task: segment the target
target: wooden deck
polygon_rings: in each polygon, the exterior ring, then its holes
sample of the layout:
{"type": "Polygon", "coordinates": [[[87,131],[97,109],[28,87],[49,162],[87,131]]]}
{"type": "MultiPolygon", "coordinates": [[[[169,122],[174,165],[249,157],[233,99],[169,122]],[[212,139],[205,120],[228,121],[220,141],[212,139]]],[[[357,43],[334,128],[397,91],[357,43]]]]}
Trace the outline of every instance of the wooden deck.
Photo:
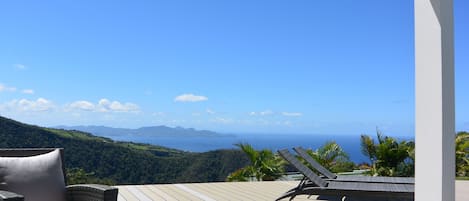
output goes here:
{"type": "MultiPolygon", "coordinates": [[[[246,200],[255,201],[270,201],[274,200],[283,193],[297,185],[299,181],[276,181],[274,182],[231,182],[209,183],[172,184],[142,185],[127,185],[117,186],[119,189],[118,201],[158,201],[162,200],[173,201],[184,201],[188,200],[193,201],[242,201],[246,200]]],[[[456,201],[469,201],[469,181],[456,181],[456,201]]],[[[296,201],[317,200],[315,195],[309,198],[306,196],[298,196],[294,200],[296,201]]]]}

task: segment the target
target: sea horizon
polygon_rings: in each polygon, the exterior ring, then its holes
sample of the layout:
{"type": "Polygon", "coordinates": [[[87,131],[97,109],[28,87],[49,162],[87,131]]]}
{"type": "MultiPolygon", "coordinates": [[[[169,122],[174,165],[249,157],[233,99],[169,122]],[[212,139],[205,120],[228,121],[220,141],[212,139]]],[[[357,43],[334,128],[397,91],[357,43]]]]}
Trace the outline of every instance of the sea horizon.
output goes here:
{"type": "MultiPolygon", "coordinates": [[[[162,137],[150,136],[126,135],[116,136],[103,136],[118,141],[127,141],[140,143],[144,143],[172,148],[184,151],[193,152],[205,152],[223,149],[237,149],[235,144],[240,143],[249,143],[256,149],[269,149],[275,152],[280,149],[291,148],[299,146],[305,148],[314,150],[325,144],[326,142],[333,141],[340,145],[345,152],[349,155],[350,160],[356,163],[370,162],[368,158],[361,153],[360,135],[339,135],[335,134],[331,135],[323,134],[274,134],[270,135],[266,134],[239,134],[231,133],[225,136],[203,136],[181,137],[170,137],[166,136],[162,137]]],[[[415,138],[411,137],[395,137],[400,140],[403,139],[407,140],[415,138]]],[[[374,138],[376,136],[370,135],[374,138]]]]}

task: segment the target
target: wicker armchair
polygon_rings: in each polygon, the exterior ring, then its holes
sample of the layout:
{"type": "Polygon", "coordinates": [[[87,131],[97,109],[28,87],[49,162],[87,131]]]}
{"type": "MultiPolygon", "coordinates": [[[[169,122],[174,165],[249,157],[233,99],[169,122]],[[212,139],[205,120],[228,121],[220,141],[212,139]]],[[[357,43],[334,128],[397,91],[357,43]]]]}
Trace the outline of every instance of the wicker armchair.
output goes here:
{"type": "MultiPolygon", "coordinates": [[[[67,201],[116,201],[118,194],[118,190],[117,188],[104,185],[92,184],[81,184],[77,185],[70,185],[65,187],[66,193],[65,197],[67,201]]],[[[54,148],[30,148],[26,149],[0,149],[0,157],[23,157],[34,156],[48,153],[57,150],[54,148]]],[[[14,192],[10,192],[0,188],[0,201],[24,201],[24,196],[18,194],[14,192]]],[[[64,178],[64,183],[66,184],[65,170],[64,165],[63,149],[59,149],[60,153],[60,157],[62,161],[62,171],[64,178]]],[[[0,163],[0,171],[2,167],[0,163]]],[[[2,179],[0,178],[0,184],[2,179]]]]}

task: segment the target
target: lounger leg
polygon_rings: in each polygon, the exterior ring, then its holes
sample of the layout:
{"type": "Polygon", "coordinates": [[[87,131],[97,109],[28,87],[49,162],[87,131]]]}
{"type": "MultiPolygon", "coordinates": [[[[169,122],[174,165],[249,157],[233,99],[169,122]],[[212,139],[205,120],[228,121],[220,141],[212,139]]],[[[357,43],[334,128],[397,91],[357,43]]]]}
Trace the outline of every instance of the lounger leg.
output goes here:
{"type": "Polygon", "coordinates": [[[277,201],[281,200],[285,198],[290,197],[290,201],[294,199],[298,193],[298,191],[304,187],[307,183],[308,181],[306,177],[303,177],[298,186],[289,190],[281,196],[275,200],[277,201]]]}
{"type": "Polygon", "coordinates": [[[283,195],[276,199],[276,201],[279,201],[289,197],[291,198],[289,200],[291,201],[296,195],[295,196],[295,191],[290,191],[288,192],[283,194],[283,195]]]}

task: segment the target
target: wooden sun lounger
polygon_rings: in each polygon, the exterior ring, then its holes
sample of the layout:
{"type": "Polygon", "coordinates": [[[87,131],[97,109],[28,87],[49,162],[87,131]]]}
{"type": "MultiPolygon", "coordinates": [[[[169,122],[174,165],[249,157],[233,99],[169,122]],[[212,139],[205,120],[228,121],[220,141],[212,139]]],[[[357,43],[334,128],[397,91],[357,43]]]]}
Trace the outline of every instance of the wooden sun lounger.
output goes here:
{"type": "Polygon", "coordinates": [[[296,195],[318,195],[321,197],[331,197],[335,200],[348,200],[375,201],[410,201],[414,199],[414,184],[383,183],[355,182],[339,181],[329,181],[321,178],[289,152],[287,149],[278,151],[281,157],[282,157],[292,165],[300,172],[304,175],[304,178],[297,187],[293,188],[282,195],[276,200],[281,200],[285,198],[290,198],[290,200],[294,199],[296,195]]]}

